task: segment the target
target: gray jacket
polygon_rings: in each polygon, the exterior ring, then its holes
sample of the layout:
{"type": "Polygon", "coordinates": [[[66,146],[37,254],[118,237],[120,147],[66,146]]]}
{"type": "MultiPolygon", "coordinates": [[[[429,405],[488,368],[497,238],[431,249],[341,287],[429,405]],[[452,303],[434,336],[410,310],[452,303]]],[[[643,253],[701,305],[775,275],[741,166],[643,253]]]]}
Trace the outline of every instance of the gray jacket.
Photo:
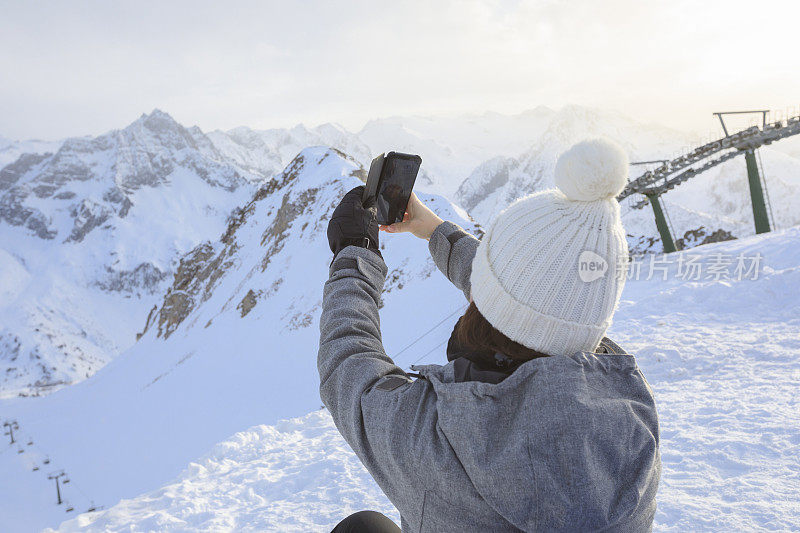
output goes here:
{"type": "MultiPolygon", "coordinates": [[[[324,292],[318,365],[321,397],[342,435],[400,513],[403,531],[650,531],[656,507],[655,498],[661,469],[657,415],[652,392],[631,354],[621,353],[580,353],[534,359],[522,365],[501,383],[454,382],[453,363],[418,367],[423,379],[413,380],[386,355],[381,340],[378,305],[387,270],[384,261],[372,251],[351,246],[341,251],[331,266],[324,292]]],[[[429,245],[435,264],[468,297],[472,261],[479,241],[454,224],[444,222],[433,233],[429,245]]]]}

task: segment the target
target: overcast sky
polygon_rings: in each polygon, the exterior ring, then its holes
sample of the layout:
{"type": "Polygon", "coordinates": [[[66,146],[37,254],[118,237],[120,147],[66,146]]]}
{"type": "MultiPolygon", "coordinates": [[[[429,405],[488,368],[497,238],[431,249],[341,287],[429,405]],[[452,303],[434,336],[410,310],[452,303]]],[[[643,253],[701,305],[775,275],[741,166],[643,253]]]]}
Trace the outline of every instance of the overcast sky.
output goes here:
{"type": "Polygon", "coordinates": [[[421,1],[279,1],[153,2],[0,0],[0,135],[13,138],[50,138],[99,133],[124,125],[156,107],[168,112],[184,125],[198,125],[205,130],[243,125],[262,128],[335,121],[357,130],[367,119],[402,114],[442,115],[491,110],[510,113],[543,105],[554,107],[572,103],[619,110],[648,121],[705,132],[711,127],[710,112],[723,109],[780,108],[800,104],[800,58],[798,40],[799,0],[720,1],[576,0],[421,1]]]}

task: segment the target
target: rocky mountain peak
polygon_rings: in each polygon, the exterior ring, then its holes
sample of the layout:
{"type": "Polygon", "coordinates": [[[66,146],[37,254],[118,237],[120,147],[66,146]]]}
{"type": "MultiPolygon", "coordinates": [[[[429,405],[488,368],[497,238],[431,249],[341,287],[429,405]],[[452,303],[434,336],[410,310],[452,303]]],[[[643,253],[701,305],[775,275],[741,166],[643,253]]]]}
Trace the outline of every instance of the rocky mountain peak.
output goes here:
{"type": "Polygon", "coordinates": [[[123,143],[137,145],[141,147],[146,147],[152,150],[156,145],[177,150],[198,148],[195,138],[191,132],[172,118],[168,113],[155,109],[149,114],[145,114],[118,133],[123,143]]]}
{"type": "Polygon", "coordinates": [[[143,126],[154,131],[166,129],[180,125],[175,121],[171,115],[161,110],[156,108],[148,114],[144,113],[131,125],[139,123],[143,126]]]}

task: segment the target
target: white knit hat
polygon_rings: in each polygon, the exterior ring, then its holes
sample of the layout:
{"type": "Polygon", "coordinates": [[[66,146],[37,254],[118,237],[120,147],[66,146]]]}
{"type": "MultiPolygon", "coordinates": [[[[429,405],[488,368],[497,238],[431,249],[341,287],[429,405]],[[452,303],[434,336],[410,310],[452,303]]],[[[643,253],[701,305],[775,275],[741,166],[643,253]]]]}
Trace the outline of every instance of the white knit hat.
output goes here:
{"type": "Polygon", "coordinates": [[[472,298],[478,309],[493,326],[509,338],[527,347],[548,355],[570,354],[582,351],[595,351],[610,324],[625,282],[625,270],[619,267],[627,261],[628,249],[616,197],[627,183],[629,159],[620,146],[603,138],[579,142],[561,155],[556,164],[554,176],[557,189],[542,191],[517,200],[496,217],[478,248],[473,264],[471,278],[472,298]]]}

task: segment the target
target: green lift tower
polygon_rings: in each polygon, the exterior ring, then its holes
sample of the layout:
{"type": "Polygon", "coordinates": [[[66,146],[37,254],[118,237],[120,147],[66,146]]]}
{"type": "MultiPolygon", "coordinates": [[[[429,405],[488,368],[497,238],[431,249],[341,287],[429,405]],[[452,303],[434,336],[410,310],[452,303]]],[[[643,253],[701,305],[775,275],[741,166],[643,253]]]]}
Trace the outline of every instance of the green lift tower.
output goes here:
{"type": "Polygon", "coordinates": [[[745,155],[748,178],[755,228],[757,234],[769,232],[771,229],[760,176],[754,150],[746,150],[745,155]]]}
{"type": "Polygon", "coordinates": [[[664,253],[670,253],[676,251],[676,247],[673,240],[666,218],[657,194],[648,194],[646,195],[652,206],[658,231],[661,238],[664,253]]]}

